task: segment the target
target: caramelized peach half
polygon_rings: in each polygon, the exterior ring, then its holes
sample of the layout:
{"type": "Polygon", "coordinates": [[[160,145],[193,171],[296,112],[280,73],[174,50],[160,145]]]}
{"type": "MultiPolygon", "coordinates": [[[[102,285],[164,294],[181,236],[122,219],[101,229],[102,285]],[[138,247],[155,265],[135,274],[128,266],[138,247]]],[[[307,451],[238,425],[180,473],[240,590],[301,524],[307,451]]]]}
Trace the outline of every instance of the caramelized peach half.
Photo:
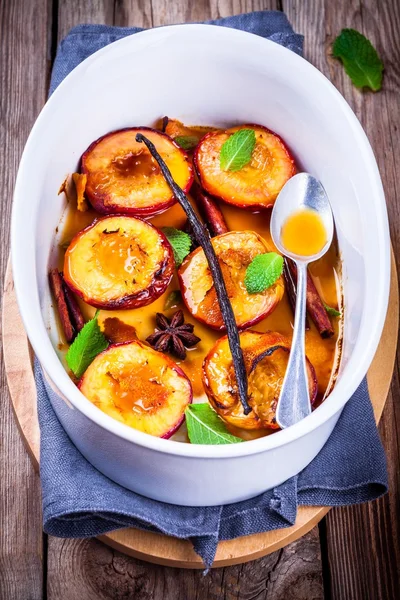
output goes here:
{"type": "Polygon", "coordinates": [[[88,399],[105,413],[131,427],[157,437],[168,438],[179,428],[183,421],[185,408],[192,400],[192,390],[190,382],[182,370],[167,356],[148,347],[138,341],[133,341],[128,343],[113,345],[96,357],[84,374],[79,383],[80,390],[88,399]]]}
{"type": "Polygon", "coordinates": [[[85,192],[88,199],[97,211],[104,214],[130,214],[138,216],[148,216],[160,213],[173,205],[176,201],[157,164],[144,144],[136,142],[136,134],[141,133],[151,140],[171,171],[172,177],[185,192],[189,190],[193,180],[192,166],[185,152],[168,136],[161,132],[148,128],[128,128],[109,133],[92,143],[82,156],[81,163],[81,172],[87,175],[87,180],[85,192]]]}
{"type": "Polygon", "coordinates": [[[244,208],[255,209],[271,207],[283,186],[296,172],[294,160],[285,144],[280,137],[266,128],[258,125],[245,125],[227,130],[207,133],[197,146],[194,158],[194,162],[201,185],[209,193],[228,203],[244,208]],[[227,139],[239,129],[253,129],[256,136],[256,144],[249,163],[237,171],[222,170],[220,164],[220,154],[222,146],[227,139]]]}
{"type": "MultiPolygon", "coordinates": [[[[244,282],[247,267],[256,256],[271,251],[263,238],[253,231],[232,231],[213,238],[212,243],[221,267],[229,298],[231,302],[238,328],[243,329],[260,321],[272,312],[283,296],[284,286],[282,277],[272,286],[259,294],[248,294],[244,282]]],[[[199,247],[188,256],[179,269],[178,274],[182,295],[188,309],[195,318],[216,330],[221,330],[225,329],[213,281],[203,249],[199,247]]]]}
{"type": "MultiPolygon", "coordinates": [[[[248,401],[252,410],[247,416],[243,412],[243,408],[239,398],[231,354],[227,337],[220,338],[205,358],[203,365],[203,384],[211,404],[224,421],[236,427],[249,430],[268,429],[274,430],[279,429],[275,417],[277,404],[289,357],[290,341],[279,333],[272,332],[262,333],[249,330],[240,334],[240,341],[243,352],[248,379],[248,401]]],[[[310,399],[313,404],[317,393],[317,382],[314,369],[307,358],[310,399]]]]}
{"type": "Polygon", "coordinates": [[[64,260],[64,278],[69,287],[87,303],[98,308],[115,309],[135,308],[149,304],[163,294],[170,282],[174,272],[174,261],[172,248],[163,234],[152,225],[140,219],[124,216],[105,217],[90,225],[74,237],[66,252],[64,260]]]}

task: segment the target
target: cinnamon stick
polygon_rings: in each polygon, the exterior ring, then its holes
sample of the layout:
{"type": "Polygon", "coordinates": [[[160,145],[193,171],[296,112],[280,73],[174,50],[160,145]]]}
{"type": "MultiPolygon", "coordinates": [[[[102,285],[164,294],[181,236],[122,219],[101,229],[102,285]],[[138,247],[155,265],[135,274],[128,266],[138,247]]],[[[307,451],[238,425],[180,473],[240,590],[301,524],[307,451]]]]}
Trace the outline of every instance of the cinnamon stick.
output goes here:
{"type": "Polygon", "coordinates": [[[223,214],[221,210],[214,199],[204,192],[198,183],[194,182],[191,188],[191,192],[193,195],[200,213],[209,230],[212,237],[226,233],[229,231],[223,214]]]}
{"type": "Polygon", "coordinates": [[[51,269],[49,273],[49,278],[50,284],[55,300],[63,331],[67,342],[70,343],[74,339],[75,331],[69,313],[64,290],[63,281],[58,269],[51,269]]]}
{"type": "Polygon", "coordinates": [[[161,131],[164,132],[166,131],[166,128],[168,124],[169,120],[170,119],[166,116],[164,116],[162,120],[161,127],[161,131]]]}
{"type": "MultiPolygon", "coordinates": [[[[307,310],[310,317],[316,326],[318,331],[322,338],[331,338],[334,334],[334,330],[333,328],[327,312],[311,277],[310,273],[307,270],[307,310]]],[[[295,264],[292,260],[287,260],[290,271],[292,274],[295,282],[297,282],[297,269],[295,264]]]]}
{"type": "MultiPolygon", "coordinates": [[[[296,286],[292,275],[290,271],[288,265],[287,260],[288,259],[284,258],[284,262],[283,275],[285,283],[285,287],[290,305],[294,316],[295,313],[297,293],[296,286]]],[[[311,329],[307,315],[305,317],[305,329],[307,330],[311,329]]]]}
{"type": "Polygon", "coordinates": [[[68,308],[68,311],[76,333],[77,333],[82,329],[85,324],[84,318],[78,303],[73,293],[67,285],[64,280],[62,274],[60,274],[62,280],[66,303],[68,308]]]}

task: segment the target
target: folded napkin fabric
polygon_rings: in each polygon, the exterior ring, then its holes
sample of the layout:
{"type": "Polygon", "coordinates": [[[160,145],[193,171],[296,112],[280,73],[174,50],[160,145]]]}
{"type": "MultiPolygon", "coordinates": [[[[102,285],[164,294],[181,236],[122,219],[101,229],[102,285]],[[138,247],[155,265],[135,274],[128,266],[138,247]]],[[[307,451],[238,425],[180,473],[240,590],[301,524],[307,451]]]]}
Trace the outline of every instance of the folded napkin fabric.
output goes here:
{"type": "MultiPolygon", "coordinates": [[[[48,385],[43,377],[40,365],[36,361],[35,368],[41,441],[40,470],[41,474],[44,529],[49,534],[60,537],[93,537],[119,528],[134,527],[190,540],[208,569],[212,564],[219,541],[290,526],[295,523],[298,505],[336,506],[373,500],[388,491],[385,456],[377,431],[365,379],[345,407],[333,433],[320,453],[302,473],[276,488],[250,500],[222,507],[182,507],[152,500],[123,488],[100,473],[84,458],[71,442],[58,420],[51,405],[51,398],[55,393],[48,385]]],[[[138,28],[121,28],[98,25],[81,25],[74,28],[60,44],[53,70],[51,85],[51,92],[75,66],[98,49],[116,40],[142,30],[138,28]]],[[[246,30],[279,43],[300,54],[302,50],[302,37],[294,33],[284,14],[276,11],[264,11],[208,22],[212,24],[246,30]]]]}

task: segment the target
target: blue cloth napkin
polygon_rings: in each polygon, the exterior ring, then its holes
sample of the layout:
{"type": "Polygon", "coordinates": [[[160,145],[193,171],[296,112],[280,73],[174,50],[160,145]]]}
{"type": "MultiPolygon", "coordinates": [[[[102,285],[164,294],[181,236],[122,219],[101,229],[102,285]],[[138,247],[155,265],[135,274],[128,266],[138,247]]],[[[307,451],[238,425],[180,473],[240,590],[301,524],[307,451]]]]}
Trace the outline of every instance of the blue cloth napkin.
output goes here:
{"type": "MultiPolygon", "coordinates": [[[[54,392],[43,379],[40,365],[35,363],[35,374],[38,396],[38,408],[41,433],[41,472],[44,531],[57,537],[93,537],[119,528],[134,527],[192,540],[195,550],[202,558],[207,569],[212,565],[218,541],[290,526],[295,522],[298,505],[334,506],[364,502],[377,498],[387,491],[387,477],[385,455],[377,431],[365,379],[347,404],[330,439],[316,458],[303,472],[278,487],[250,500],[222,507],[183,507],[160,502],[143,497],[116,484],[96,470],[78,451],[65,433],[54,412],[49,398],[54,392]]],[[[74,28],[60,44],[54,66],[51,82],[51,92],[78,63],[100,48],[122,37],[138,32],[139,28],[120,28],[98,25],[81,25],[74,28]]],[[[295,34],[283,13],[265,11],[216,20],[209,23],[246,30],[275,41],[301,54],[303,37],[295,34]]]]}

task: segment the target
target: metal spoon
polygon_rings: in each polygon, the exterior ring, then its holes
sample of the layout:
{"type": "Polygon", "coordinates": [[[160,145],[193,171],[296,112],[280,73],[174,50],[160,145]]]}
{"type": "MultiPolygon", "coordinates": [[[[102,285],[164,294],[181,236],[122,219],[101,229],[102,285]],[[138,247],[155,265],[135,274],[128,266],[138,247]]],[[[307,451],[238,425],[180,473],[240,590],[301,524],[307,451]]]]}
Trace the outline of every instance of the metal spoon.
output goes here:
{"type": "Polygon", "coordinates": [[[297,423],[311,413],[311,407],[305,357],[305,324],[306,302],[307,270],[308,263],[315,261],[324,255],[330,246],[332,240],[334,228],[333,219],[331,208],[327,195],[321,183],[308,173],[300,173],[291,178],[282,189],[277,198],[272,211],[270,228],[273,241],[280,252],[294,261],[297,267],[297,295],[292,343],[289,359],[277,406],[276,419],[279,426],[285,428],[297,423]],[[318,254],[307,256],[301,256],[288,251],[283,245],[281,239],[282,227],[287,218],[303,208],[307,208],[315,210],[322,220],[326,231],[326,243],[318,254]]]}

